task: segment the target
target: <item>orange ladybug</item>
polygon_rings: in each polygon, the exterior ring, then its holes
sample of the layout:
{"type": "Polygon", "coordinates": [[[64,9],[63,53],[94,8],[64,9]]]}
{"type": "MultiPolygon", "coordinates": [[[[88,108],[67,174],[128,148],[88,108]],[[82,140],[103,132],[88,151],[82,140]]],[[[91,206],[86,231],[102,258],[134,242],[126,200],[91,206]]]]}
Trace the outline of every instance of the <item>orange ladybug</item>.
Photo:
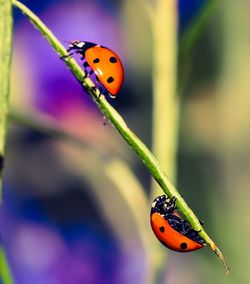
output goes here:
{"type": "Polygon", "coordinates": [[[82,55],[81,60],[85,60],[83,66],[87,77],[95,73],[95,82],[100,92],[108,93],[110,97],[115,98],[119,91],[123,82],[124,78],[124,70],[121,61],[117,55],[111,50],[98,44],[76,40],[69,44],[69,49],[66,51],[71,52],[68,56],[76,53],[82,55]],[[88,72],[88,68],[90,69],[88,72]]]}
{"type": "Polygon", "coordinates": [[[205,244],[202,238],[198,234],[185,219],[181,216],[179,212],[176,208],[175,198],[168,199],[166,195],[163,195],[158,197],[153,201],[151,209],[150,220],[152,229],[158,240],[165,246],[172,250],[180,252],[188,252],[203,248],[205,244]]]}

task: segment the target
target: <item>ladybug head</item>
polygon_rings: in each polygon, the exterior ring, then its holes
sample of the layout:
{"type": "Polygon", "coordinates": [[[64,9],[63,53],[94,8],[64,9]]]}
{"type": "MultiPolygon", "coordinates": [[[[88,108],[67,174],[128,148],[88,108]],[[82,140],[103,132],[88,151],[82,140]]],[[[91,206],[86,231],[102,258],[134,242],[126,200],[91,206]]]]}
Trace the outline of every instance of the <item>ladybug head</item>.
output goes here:
{"type": "Polygon", "coordinates": [[[88,49],[94,46],[96,46],[96,44],[90,42],[86,42],[78,40],[75,40],[69,43],[69,47],[68,51],[74,50],[80,52],[78,53],[83,53],[88,49]]]}
{"type": "Polygon", "coordinates": [[[85,43],[84,41],[76,40],[73,41],[69,43],[69,48],[72,49],[82,49],[84,47],[85,43]]]}
{"type": "Polygon", "coordinates": [[[151,208],[151,214],[156,212],[162,215],[166,215],[172,213],[176,208],[175,202],[175,198],[171,198],[171,199],[166,196],[167,195],[161,195],[163,196],[158,196],[153,202],[151,208]]]}

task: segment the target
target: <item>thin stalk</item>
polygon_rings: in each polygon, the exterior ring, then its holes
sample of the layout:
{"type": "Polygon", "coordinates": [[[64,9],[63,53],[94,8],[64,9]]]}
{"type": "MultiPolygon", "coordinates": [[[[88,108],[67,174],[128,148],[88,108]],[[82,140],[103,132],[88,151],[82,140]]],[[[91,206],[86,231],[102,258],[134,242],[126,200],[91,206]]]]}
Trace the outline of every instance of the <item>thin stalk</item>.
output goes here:
{"type": "Polygon", "coordinates": [[[14,282],[8,265],[7,262],[6,256],[4,251],[1,245],[0,248],[0,283],[5,284],[13,284],[14,282]]]}
{"type": "MultiPolygon", "coordinates": [[[[12,5],[11,0],[0,0],[0,204],[2,200],[2,171],[4,166],[5,150],[7,129],[7,125],[9,108],[9,97],[10,75],[11,58],[12,48],[12,28],[13,24],[12,19],[12,5]]],[[[4,284],[12,284],[13,282],[9,266],[3,249],[1,245],[0,250],[0,282],[4,284]]]]}
{"type": "MultiPolygon", "coordinates": [[[[171,180],[175,181],[176,177],[176,155],[178,142],[179,106],[179,99],[176,95],[176,76],[177,54],[177,21],[176,0],[165,1],[165,0],[156,1],[155,17],[152,23],[153,43],[153,71],[152,75],[153,79],[153,125],[152,136],[153,152],[161,164],[168,174],[171,180]]],[[[154,182],[152,195],[156,196],[157,194],[156,189],[159,194],[159,188],[154,182]]]]}
{"type": "MultiPolygon", "coordinates": [[[[176,178],[176,154],[178,142],[177,141],[179,114],[178,98],[176,95],[176,67],[177,33],[177,23],[176,0],[164,1],[166,0],[156,0],[154,12],[155,16],[153,21],[151,21],[153,43],[152,46],[153,51],[152,62],[153,66],[152,71],[153,108],[152,115],[152,146],[153,152],[162,166],[166,171],[171,179],[175,182],[176,178]]],[[[163,263],[166,263],[166,255],[159,246],[155,250],[153,265],[155,273],[154,277],[156,282],[161,282],[163,263]]],[[[162,194],[159,185],[152,180],[151,192],[150,197],[151,201],[157,196],[162,194]]]]}
{"type": "Polygon", "coordinates": [[[149,21],[152,22],[154,21],[154,16],[152,4],[147,0],[136,0],[140,5],[141,8],[144,9],[145,12],[147,17],[148,17],[149,21]]]}
{"type": "Polygon", "coordinates": [[[215,10],[215,9],[219,3],[219,0],[209,0],[201,9],[201,11],[197,17],[193,22],[188,29],[183,35],[181,38],[180,43],[180,53],[181,57],[186,59],[189,58],[190,53],[193,47],[193,45],[195,41],[204,29],[204,27],[209,19],[210,19],[211,15],[215,10]]]}
{"type": "Polygon", "coordinates": [[[0,204],[2,199],[2,172],[4,165],[5,152],[5,148],[7,128],[7,124],[9,108],[9,97],[10,75],[11,56],[12,50],[12,28],[13,24],[12,19],[12,6],[10,0],[0,0],[0,204]]]}
{"type": "Polygon", "coordinates": [[[124,163],[117,159],[108,162],[108,165],[103,169],[109,178],[114,184],[116,188],[120,193],[124,201],[130,209],[130,211],[134,217],[133,220],[136,225],[136,233],[139,235],[145,254],[143,261],[146,265],[145,271],[143,279],[143,283],[147,284],[151,284],[156,283],[155,278],[155,265],[154,260],[161,259],[162,250],[155,250],[155,240],[153,234],[149,233],[148,227],[149,225],[149,215],[144,213],[148,211],[148,202],[147,197],[144,190],[142,186],[134,175],[130,168],[124,163]],[[126,180],[126,184],[121,182],[121,179],[126,180]],[[139,206],[141,210],[138,210],[138,204],[139,206]]]}
{"type": "MultiPolygon", "coordinates": [[[[224,256],[218,251],[219,250],[201,226],[199,220],[192,211],[174,186],[171,182],[155,157],[144,144],[128,127],[123,119],[119,114],[107,101],[103,95],[99,96],[99,90],[93,89],[94,83],[88,78],[83,80],[85,73],[72,57],[65,58],[65,63],[73,74],[88,92],[102,113],[107,117],[108,121],[112,124],[125,140],[137,154],[150,171],[152,175],[168,197],[176,196],[176,203],[179,210],[190,223],[195,230],[199,231],[200,235],[204,240],[213,250],[219,252],[219,256],[222,261],[224,256]]],[[[64,47],[54,35],[36,15],[23,4],[15,0],[13,0],[13,4],[21,10],[29,19],[33,24],[42,34],[49,43],[55,50],[60,57],[68,54],[64,47]]]]}
{"type": "Polygon", "coordinates": [[[192,50],[195,42],[203,30],[211,16],[216,9],[219,3],[219,0],[210,0],[205,3],[196,19],[192,22],[186,32],[185,31],[180,40],[179,49],[179,55],[178,55],[180,63],[179,79],[178,86],[178,94],[180,94],[185,86],[187,80],[189,75],[190,67],[190,59],[192,55],[192,50]]]}

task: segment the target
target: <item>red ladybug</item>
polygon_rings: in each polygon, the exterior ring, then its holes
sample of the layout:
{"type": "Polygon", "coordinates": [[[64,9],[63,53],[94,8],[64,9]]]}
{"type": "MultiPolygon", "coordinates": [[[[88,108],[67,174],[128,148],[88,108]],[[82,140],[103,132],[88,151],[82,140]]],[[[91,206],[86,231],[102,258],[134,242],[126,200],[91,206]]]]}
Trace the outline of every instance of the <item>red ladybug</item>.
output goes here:
{"type": "Polygon", "coordinates": [[[68,52],[70,52],[68,56],[76,53],[82,55],[81,59],[84,60],[83,66],[87,77],[95,73],[96,77],[96,83],[100,92],[108,93],[112,98],[115,98],[120,89],[124,79],[124,72],[123,67],[121,61],[117,55],[111,50],[105,47],[90,42],[78,41],[78,40],[72,42],[69,46],[68,52]],[[87,68],[91,69],[88,72],[87,68]]]}
{"type": "Polygon", "coordinates": [[[179,211],[176,208],[175,198],[168,199],[166,195],[163,195],[158,197],[153,201],[151,209],[151,216],[150,218],[152,230],[160,242],[165,246],[172,250],[180,252],[188,252],[203,248],[205,244],[202,238],[198,234],[185,219],[181,216],[179,211]]]}

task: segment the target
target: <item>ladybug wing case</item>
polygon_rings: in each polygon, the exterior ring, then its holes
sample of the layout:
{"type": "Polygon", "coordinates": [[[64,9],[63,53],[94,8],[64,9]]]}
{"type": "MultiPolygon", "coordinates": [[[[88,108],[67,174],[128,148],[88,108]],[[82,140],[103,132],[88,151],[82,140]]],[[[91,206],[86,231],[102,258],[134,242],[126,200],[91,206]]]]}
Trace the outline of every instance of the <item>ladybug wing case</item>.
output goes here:
{"type": "Polygon", "coordinates": [[[96,46],[89,49],[85,52],[85,56],[86,60],[97,76],[100,81],[110,94],[114,97],[119,91],[123,82],[124,78],[124,72],[122,64],[118,56],[114,52],[107,48],[99,46],[96,46]]]}
{"type": "Polygon", "coordinates": [[[165,218],[161,215],[157,213],[153,213],[151,216],[151,226],[154,233],[158,240],[165,246],[172,250],[180,252],[188,252],[196,250],[201,248],[205,246],[204,245],[196,242],[183,235],[177,231],[173,229],[165,218]]]}

